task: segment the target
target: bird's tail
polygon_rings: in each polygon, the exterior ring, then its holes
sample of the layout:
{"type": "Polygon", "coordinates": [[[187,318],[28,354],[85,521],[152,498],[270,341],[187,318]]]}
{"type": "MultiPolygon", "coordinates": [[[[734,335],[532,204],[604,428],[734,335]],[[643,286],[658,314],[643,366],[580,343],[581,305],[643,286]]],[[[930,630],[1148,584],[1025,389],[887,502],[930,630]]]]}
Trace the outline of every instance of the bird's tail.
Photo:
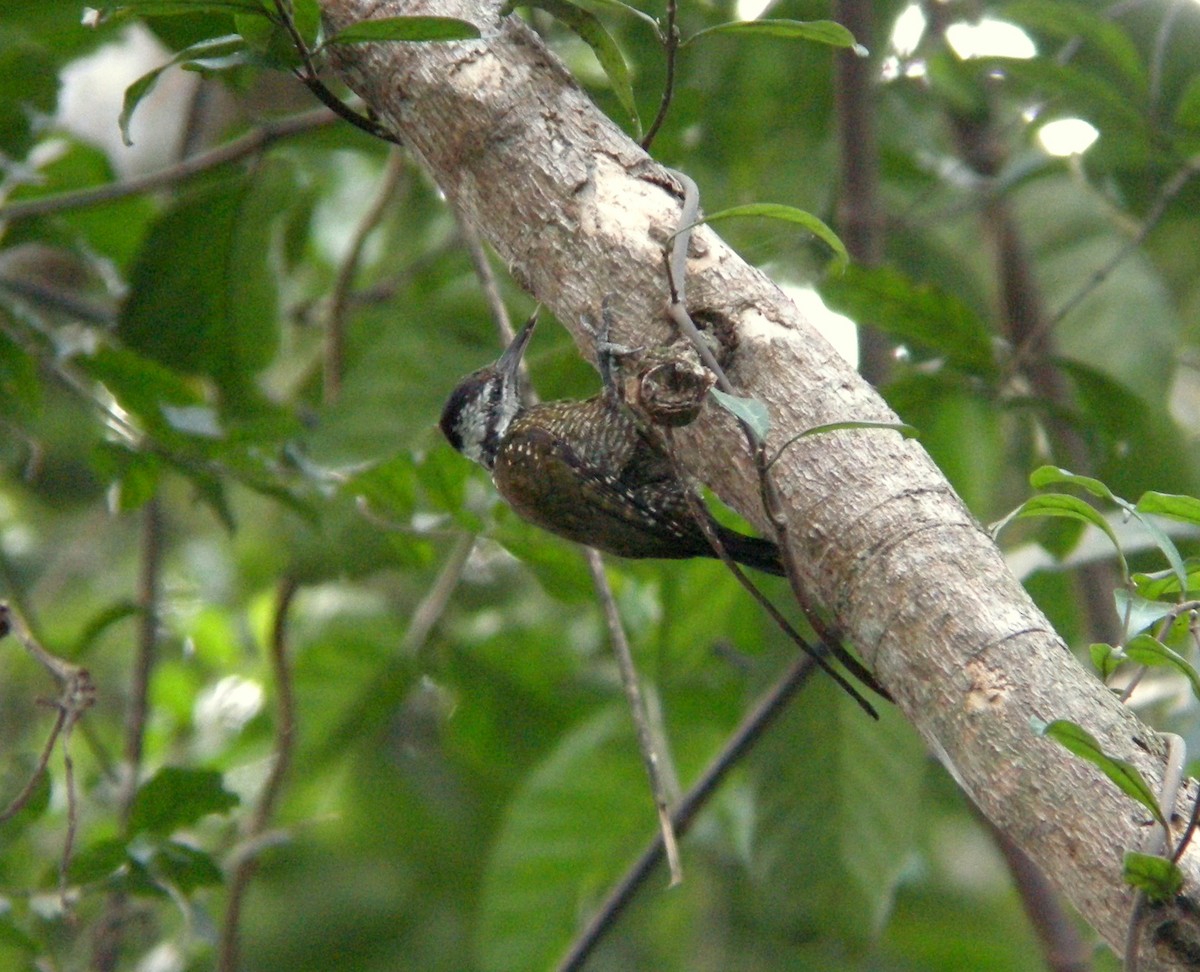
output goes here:
{"type": "Polygon", "coordinates": [[[746,536],[719,525],[718,536],[726,551],[732,559],[740,564],[777,576],[785,576],[786,572],[783,565],[777,545],[766,539],[746,536]]]}

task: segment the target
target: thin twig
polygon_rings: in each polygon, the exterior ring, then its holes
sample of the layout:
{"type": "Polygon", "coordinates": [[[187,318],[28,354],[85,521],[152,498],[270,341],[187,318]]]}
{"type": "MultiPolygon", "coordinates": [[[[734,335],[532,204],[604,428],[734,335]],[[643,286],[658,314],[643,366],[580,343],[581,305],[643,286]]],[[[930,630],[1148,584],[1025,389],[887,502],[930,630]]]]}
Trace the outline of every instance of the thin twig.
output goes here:
{"type": "Polygon", "coordinates": [[[38,642],[19,613],[6,603],[0,603],[0,638],[12,632],[27,652],[51,674],[60,685],[59,697],[48,704],[57,710],[56,718],[33,773],[25,786],[0,814],[0,822],[6,821],[26,806],[47,766],[57,740],[62,738],[68,818],[63,852],[59,862],[60,888],[65,887],[67,869],[71,859],[77,827],[77,796],[69,744],[71,732],[83,714],[95,701],[96,689],[86,669],[51,654],[38,642]]]}
{"type": "Polygon", "coordinates": [[[17,298],[30,302],[42,310],[60,313],[98,328],[112,328],[118,317],[112,307],[36,280],[13,276],[0,271],[0,289],[17,298]]]}
{"type": "Polygon", "coordinates": [[[261,840],[273,815],[291,764],[295,740],[295,703],[287,644],[287,625],[290,608],[299,586],[294,577],[286,576],[280,581],[276,597],[275,614],[270,643],[270,658],[276,693],[276,717],[273,764],[242,834],[241,844],[229,883],[228,897],[220,937],[216,966],[217,972],[233,972],[237,969],[240,934],[239,925],[246,892],[258,866],[258,854],[261,849],[274,843],[261,840]]]}
{"type": "Polygon", "coordinates": [[[501,294],[498,280],[489,260],[483,243],[474,225],[464,215],[456,205],[453,210],[460,233],[465,244],[490,313],[498,331],[502,345],[507,346],[513,341],[515,334],[508,311],[501,294]]]}
{"type": "MultiPolygon", "coordinates": [[[[680,836],[687,833],[699,812],[704,807],[731,770],[741,761],[816,669],[816,664],[810,656],[800,656],[774,686],[759,700],[681,801],[672,818],[675,833],[680,836]]],[[[663,859],[664,845],[661,833],[654,838],[613,889],[558,965],[558,972],[578,972],[606,933],[611,929],[651,871],[663,859]]]]}
{"type": "Polygon", "coordinates": [[[300,114],[263,122],[240,138],[156,172],[122,181],[30,200],[0,205],[0,220],[11,221],[92,207],[176,185],[213,169],[262,152],[279,140],[332,124],[337,117],[324,107],[300,114]]]}
{"type": "Polygon", "coordinates": [[[676,61],[680,38],[677,22],[677,0],[668,0],[666,8],[667,29],[662,33],[662,39],[666,64],[666,73],[663,90],[658,111],[652,123],[640,142],[642,149],[648,151],[665,119],[672,101],[675,82],[676,61]]]}
{"type": "Polygon", "coordinates": [[[387,697],[387,693],[400,682],[388,675],[402,668],[407,671],[411,658],[420,654],[427,643],[431,633],[443,614],[462,576],[462,572],[475,545],[476,537],[469,533],[460,533],[435,581],[413,611],[401,642],[402,654],[371,679],[369,686],[359,699],[347,707],[348,715],[327,736],[307,763],[318,767],[342,755],[353,740],[369,737],[375,726],[366,723],[364,712],[369,709],[374,712],[389,712],[389,703],[399,703],[400,699],[387,697]]]}
{"type": "MultiPolygon", "coordinates": [[[[670,821],[668,788],[664,778],[676,779],[677,775],[670,763],[664,739],[657,739],[651,726],[632,656],[604,569],[600,553],[593,548],[584,547],[585,557],[606,622],[634,724],[642,758],[646,767],[665,845],[668,849],[672,886],[683,880],[677,844],[670,821]]],[[[455,209],[459,225],[498,331],[505,345],[510,343],[515,335],[496,280],[481,241],[473,226],[455,209]]],[[[525,381],[528,403],[536,403],[537,397],[530,383],[525,381]]]]}
{"type": "MultiPolygon", "coordinates": [[[[1182,737],[1173,733],[1165,733],[1161,735],[1168,742],[1168,756],[1158,794],[1159,807],[1163,820],[1162,826],[1153,826],[1143,837],[1139,850],[1144,854],[1158,855],[1166,849],[1166,855],[1175,861],[1175,855],[1171,848],[1170,823],[1174,817],[1186,758],[1186,745],[1182,737]]],[[[1138,972],[1140,965],[1140,934],[1148,911],[1149,899],[1145,891],[1139,888],[1135,893],[1128,923],[1125,943],[1124,966],[1125,972],[1138,972]]]]}
{"type": "Polygon", "coordinates": [[[596,594],[604,615],[611,643],[637,736],[659,817],[661,839],[665,848],[670,872],[670,886],[675,886],[682,882],[682,867],[679,857],[678,846],[670,812],[670,800],[660,764],[662,751],[650,727],[636,669],[612,591],[604,571],[603,561],[598,551],[586,547],[586,558],[596,594]]]}
{"type": "Polygon", "coordinates": [[[668,428],[663,437],[663,447],[682,486],[693,517],[716,554],[741,585],[764,610],[791,641],[799,647],[873,718],[878,719],[878,714],[873,707],[842,674],[830,665],[824,654],[827,649],[810,644],[787,620],[775,606],[747,576],[729,554],[717,533],[713,528],[709,517],[699,497],[690,485],[673,447],[673,442],[668,428]]]}
{"type": "Polygon", "coordinates": [[[302,67],[294,70],[293,74],[330,110],[359,129],[373,136],[397,145],[402,144],[396,135],[373,119],[350,108],[321,81],[310,50],[295,23],[287,4],[281,0],[275,0],[275,6],[280,22],[288,34],[302,62],[302,67]]]}
{"type": "Polygon", "coordinates": [[[1167,182],[1145,217],[1137,233],[1104,264],[1095,270],[1075,293],[1071,295],[1059,309],[1047,316],[1028,335],[1014,354],[1010,370],[1015,368],[1038,348],[1047,334],[1051,332],[1118,268],[1126,259],[1140,248],[1161,220],[1168,206],[1182,191],[1190,180],[1200,172],[1200,155],[1191,157],[1167,182]]]}
{"type": "Polygon", "coordinates": [[[404,654],[409,657],[418,653],[426,643],[433,628],[444,613],[447,605],[462,576],[462,572],[475,546],[476,536],[470,533],[462,533],[457,539],[433,584],[413,611],[401,643],[404,654]]]}
{"type": "Polygon", "coordinates": [[[987,830],[1004,859],[1028,919],[1041,945],[1043,958],[1049,972],[1088,972],[1092,968],[1091,948],[1081,935],[1075,922],[1064,906],[1060,896],[1041,870],[1013,840],[988,819],[972,801],[970,807],[977,818],[987,830]]]}
{"type": "MultiPolygon", "coordinates": [[[[787,521],[778,492],[770,473],[765,443],[760,441],[748,423],[738,416],[734,416],[743,433],[756,466],[763,508],[776,534],[775,538],[793,595],[810,626],[827,648],[855,677],[884,698],[891,699],[869,670],[843,647],[840,636],[821,617],[800,580],[801,576],[788,542],[787,521]]],[[[688,338],[706,366],[712,371],[721,390],[732,395],[737,393],[712,352],[702,338],[686,307],[686,261],[691,229],[699,213],[699,191],[694,181],[684,173],[671,170],[685,189],[678,225],[680,229],[675,235],[667,263],[670,304],[667,311],[683,335],[688,338]]],[[[873,709],[855,690],[852,695],[867,712],[877,717],[873,709]]],[[[813,649],[801,639],[797,645],[808,652],[813,649]]],[[[820,657],[817,662],[828,669],[828,664],[820,657]]]]}
{"type": "Polygon", "coordinates": [[[398,149],[392,149],[374,199],[356,226],[345,256],[341,262],[329,299],[329,310],[325,327],[326,339],[323,374],[323,396],[326,404],[331,404],[339,398],[343,377],[347,310],[349,296],[367,238],[380,222],[389,202],[395,194],[407,164],[407,155],[398,149]]]}
{"type": "Polygon", "coordinates": [[[123,751],[124,761],[120,810],[121,827],[127,828],[141,772],[146,721],[148,712],[149,685],[157,655],[160,581],[162,546],[162,513],[160,500],[153,496],[143,509],[140,560],[137,600],[139,610],[137,643],[126,714],[123,751]]]}

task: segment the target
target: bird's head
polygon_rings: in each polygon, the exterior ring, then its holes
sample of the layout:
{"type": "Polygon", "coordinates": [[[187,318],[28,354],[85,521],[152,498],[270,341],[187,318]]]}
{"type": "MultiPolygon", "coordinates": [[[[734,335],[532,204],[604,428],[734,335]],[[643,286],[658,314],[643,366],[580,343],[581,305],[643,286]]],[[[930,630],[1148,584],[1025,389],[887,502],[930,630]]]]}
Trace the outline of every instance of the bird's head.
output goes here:
{"type": "Polygon", "coordinates": [[[519,371],[522,357],[532,335],[536,322],[536,315],[528,321],[498,360],[463,379],[452,392],[443,410],[439,425],[446,438],[455,449],[489,469],[493,468],[499,444],[509,425],[521,407],[519,371]]]}

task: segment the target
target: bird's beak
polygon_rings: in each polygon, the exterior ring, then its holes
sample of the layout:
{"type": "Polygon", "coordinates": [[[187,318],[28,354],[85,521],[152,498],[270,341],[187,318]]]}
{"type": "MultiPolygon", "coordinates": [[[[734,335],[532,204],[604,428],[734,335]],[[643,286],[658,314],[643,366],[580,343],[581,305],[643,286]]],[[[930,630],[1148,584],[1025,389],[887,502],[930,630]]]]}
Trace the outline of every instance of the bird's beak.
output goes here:
{"type": "Polygon", "coordinates": [[[530,340],[537,322],[537,314],[534,313],[514,338],[497,362],[496,367],[501,374],[515,381],[523,355],[530,340]]]}

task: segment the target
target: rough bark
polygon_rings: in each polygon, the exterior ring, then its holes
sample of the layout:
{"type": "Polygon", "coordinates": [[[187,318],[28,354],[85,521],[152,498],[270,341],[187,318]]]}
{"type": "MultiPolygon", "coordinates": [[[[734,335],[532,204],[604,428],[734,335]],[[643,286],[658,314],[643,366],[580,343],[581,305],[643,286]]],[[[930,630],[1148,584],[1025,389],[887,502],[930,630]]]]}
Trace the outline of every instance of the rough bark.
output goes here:
{"type": "MultiPolygon", "coordinates": [[[[804,578],[939,757],[988,818],[1025,850],[1109,943],[1121,949],[1133,898],[1121,879],[1122,851],[1138,847],[1147,828],[1146,814],[1098,772],[1031,729],[1031,719],[1072,719],[1093,733],[1110,753],[1135,763],[1156,787],[1164,767],[1164,743],[1078,664],[1006,567],[1001,554],[918,444],[890,431],[853,430],[808,437],[791,446],[775,469],[804,578]]],[[[584,353],[592,356],[590,336],[578,321],[597,317],[602,297],[615,294],[620,343],[651,346],[668,340],[663,244],[678,220],[681,195],[673,179],[592,104],[560,63],[519,19],[498,17],[498,3],[481,0],[321,0],[326,18],[335,30],[360,19],[408,14],[462,16],[481,27],[483,40],[448,44],[378,44],[341,48],[335,62],[346,81],[423,162],[443,190],[507,262],[513,274],[570,329],[584,353]]],[[[727,323],[730,378],[769,407],[775,446],[802,430],[838,420],[896,420],[877,394],[840,359],[772,282],[704,227],[695,234],[689,266],[689,310],[727,323]]],[[[729,504],[760,523],[759,491],[741,435],[727,416],[711,408],[677,440],[687,465],[729,504]]],[[[1163,967],[1185,968],[1189,949],[1200,950],[1200,931],[1173,912],[1150,917],[1163,967]]],[[[1184,856],[1187,895],[1195,893],[1200,854],[1184,856]]],[[[1189,781],[1180,799],[1193,800],[1197,788],[1189,781]]]]}

